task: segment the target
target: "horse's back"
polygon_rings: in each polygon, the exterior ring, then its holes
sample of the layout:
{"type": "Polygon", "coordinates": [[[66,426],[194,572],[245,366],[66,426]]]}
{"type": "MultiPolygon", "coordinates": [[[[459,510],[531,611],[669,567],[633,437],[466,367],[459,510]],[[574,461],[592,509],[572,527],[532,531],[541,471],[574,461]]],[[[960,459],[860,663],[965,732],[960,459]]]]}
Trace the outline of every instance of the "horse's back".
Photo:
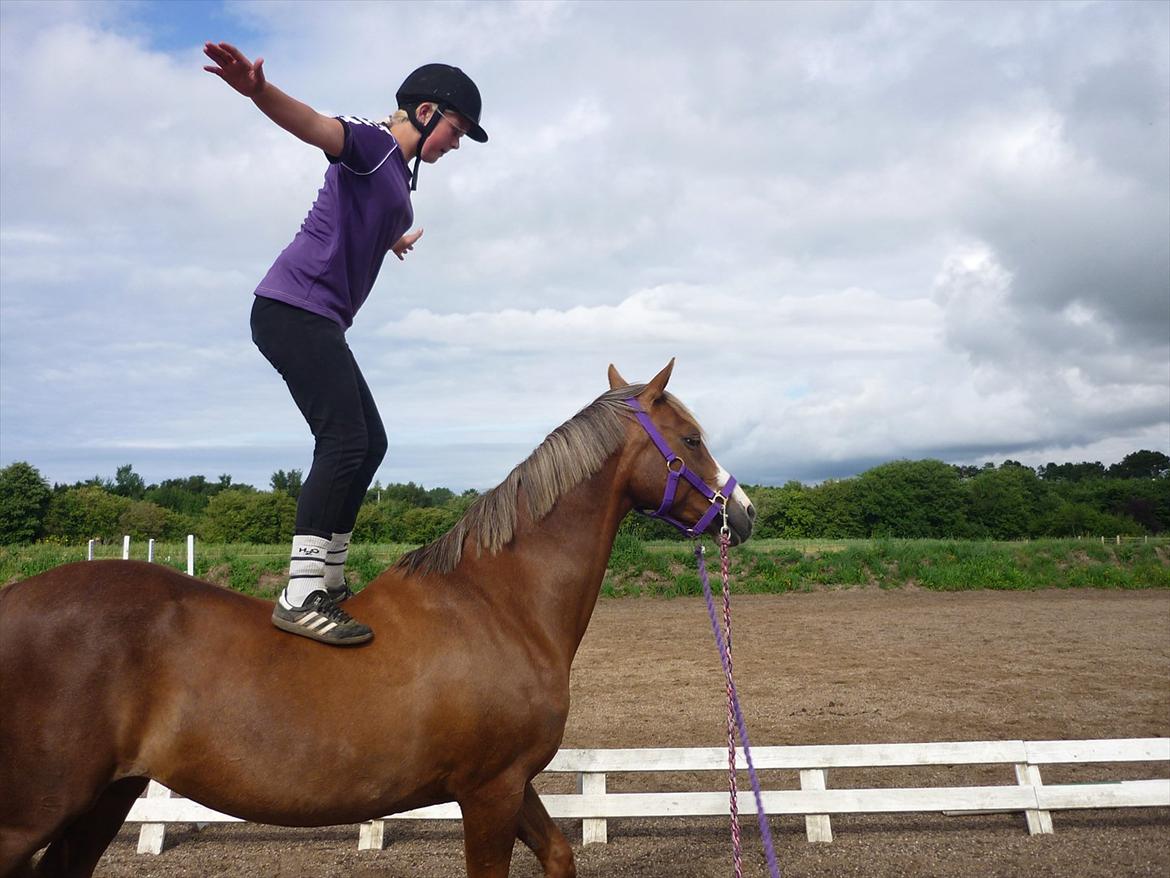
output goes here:
{"type": "Polygon", "coordinates": [[[195,615],[191,610],[197,605],[222,618],[240,614],[241,607],[257,601],[192,578],[161,565],[129,561],[104,561],[67,564],[0,589],[0,686],[8,710],[0,712],[0,739],[27,730],[28,724],[66,709],[74,711],[74,725],[97,720],[99,709],[107,713],[114,700],[124,709],[139,699],[133,696],[146,675],[156,672],[176,643],[182,643],[195,615]]]}
{"type": "Polygon", "coordinates": [[[94,612],[132,605],[148,610],[152,603],[162,602],[180,595],[200,594],[242,597],[162,565],[138,561],[84,561],[62,565],[4,588],[0,592],[0,619],[11,613],[34,608],[39,611],[50,611],[55,607],[71,607],[84,604],[94,612]]]}
{"type": "Polygon", "coordinates": [[[6,689],[20,682],[14,679],[21,671],[40,676],[63,667],[75,678],[83,675],[85,667],[104,667],[107,677],[134,678],[135,671],[155,667],[178,648],[208,645],[207,629],[243,624],[262,629],[268,612],[261,601],[206,583],[161,565],[135,561],[97,561],[63,565],[0,590],[0,679],[4,679],[6,689]]]}

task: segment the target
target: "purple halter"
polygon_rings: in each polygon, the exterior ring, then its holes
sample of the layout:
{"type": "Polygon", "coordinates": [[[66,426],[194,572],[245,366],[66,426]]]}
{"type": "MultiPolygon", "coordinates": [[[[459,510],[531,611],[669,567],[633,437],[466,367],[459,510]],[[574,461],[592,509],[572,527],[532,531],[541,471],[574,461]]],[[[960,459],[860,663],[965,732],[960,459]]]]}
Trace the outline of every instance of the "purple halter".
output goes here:
{"type": "Polygon", "coordinates": [[[719,490],[713,490],[697,475],[688,468],[682,458],[675,454],[634,396],[624,400],[633,410],[635,416],[665,459],[668,472],[668,476],[661,505],[655,513],[645,512],[649,517],[660,519],[672,525],[690,537],[698,539],[717,515],[722,514],[723,518],[722,531],[730,533],[727,522],[726,505],[737,484],[733,476],[719,490]],[[667,514],[673,505],[680,477],[684,479],[710,501],[709,508],[694,526],[688,526],[667,514]],[[672,465],[677,462],[678,469],[672,465]]]}

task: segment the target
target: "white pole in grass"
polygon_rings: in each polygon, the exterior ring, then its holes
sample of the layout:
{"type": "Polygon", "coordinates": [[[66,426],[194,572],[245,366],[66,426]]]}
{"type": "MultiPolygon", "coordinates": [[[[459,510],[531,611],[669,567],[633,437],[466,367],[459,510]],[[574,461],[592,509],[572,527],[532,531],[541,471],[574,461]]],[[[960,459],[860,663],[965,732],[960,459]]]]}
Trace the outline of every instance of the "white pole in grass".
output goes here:
{"type": "Polygon", "coordinates": [[[130,556],[130,536],[125,534],[123,541],[123,551],[122,556],[123,560],[128,560],[130,556]]]}
{"type": "Polygon", "coordinates": [[[148,562],[153,562],[154,558],[155,539],[151,537],[148,541],[148,551],[147,558],[148,562]]]}
{"type": "Polygon", "coordinates": [[[195,538],[194,534],[188,534],[187,539],[187,574],[194,577],[195,563],[195,538]]]}
{"type": "Polygon", "coordinates": [[[89,539],[87,547],[87,560],[90,561],[94,560],[94,549],[95,539],[89,539]]]}

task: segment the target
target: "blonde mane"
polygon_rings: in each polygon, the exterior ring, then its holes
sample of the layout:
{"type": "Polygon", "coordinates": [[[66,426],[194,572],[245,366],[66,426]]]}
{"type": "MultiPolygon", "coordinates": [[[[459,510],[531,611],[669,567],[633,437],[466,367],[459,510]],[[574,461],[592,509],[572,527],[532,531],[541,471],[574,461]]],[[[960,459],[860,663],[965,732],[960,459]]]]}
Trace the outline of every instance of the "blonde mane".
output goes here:
{"type": "MultiPolygon", "coordinates": [[[[519,488],[523,486],[529,515],[535,522],[543,519],[564,494],[597,472],[622,443],[631,409],[624,400],[643,392],[645,384],[616,388],[605,393],[555,430],[497,486],[480,496],[448,532],[432,542],[404,555],[394,566],[413,573],[445,574],[453,570],[461,560],[465,543],[469,537],[478,550],[494,554],[513,539],[519,513],[518,502],[519,488]]],[[[693,420],[689,412],[668,393],[667,399],[693,420]]]]}

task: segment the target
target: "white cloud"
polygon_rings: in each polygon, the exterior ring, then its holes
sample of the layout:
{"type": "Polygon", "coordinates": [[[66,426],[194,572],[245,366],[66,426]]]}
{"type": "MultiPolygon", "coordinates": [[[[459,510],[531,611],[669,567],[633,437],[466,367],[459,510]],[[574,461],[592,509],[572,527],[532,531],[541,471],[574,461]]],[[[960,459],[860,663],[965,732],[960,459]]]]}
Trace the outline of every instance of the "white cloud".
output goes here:
{"type": "Polygon", "coordinates": [[[230,4],[202,29],[161,49],[141,4],[2,4],[0,36],[0,461],[43,458],[51,479],[83,478],[118,454],[151,462],[159,479],[204,466],[263,484],[272,470],[307,463],[311,442],[280,380],[250,345],[247,318],[253,286],[298,227],[320,184],[324,157],[285,134],[201,67],[200,42],[237,22],[244,52],[264,56],[271,81],[323,111],[382,117],[406,71],[437,57],[464,66],[482,87],[488,145],[469,144],[423,171],[414,211],[427,233],[405,264],[391,259],[349,337],[383,410],[392,445],[382,476],[459,486],[489,484],[554,426],[602,390],[608,361],[640,381],[678,354],[674,388],[702,417],[724,465],[749,481],[839,475],[899,455],[971,460],[1009,456],[1035,463],[1170,446],[1170,47],[1170,8],[1162,4],[718,4],[515,3],[435,4],[230,4]]]}

